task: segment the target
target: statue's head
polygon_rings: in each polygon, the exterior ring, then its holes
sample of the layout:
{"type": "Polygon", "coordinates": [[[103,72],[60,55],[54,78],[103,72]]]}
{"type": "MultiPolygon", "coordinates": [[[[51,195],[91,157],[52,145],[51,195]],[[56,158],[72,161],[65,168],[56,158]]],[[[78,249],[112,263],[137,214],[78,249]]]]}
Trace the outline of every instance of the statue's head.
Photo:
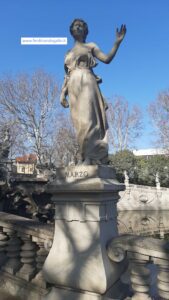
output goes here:
{"type": "Polygon", "coordinates": [[[85,41],[88,33],[88,26],[86,22],[84,20],[80,19],[74,19],[74,20],[70,26],[70,32],[71,34],[74,38],[76,40],[83,39],[81,40],[85,41]]]}

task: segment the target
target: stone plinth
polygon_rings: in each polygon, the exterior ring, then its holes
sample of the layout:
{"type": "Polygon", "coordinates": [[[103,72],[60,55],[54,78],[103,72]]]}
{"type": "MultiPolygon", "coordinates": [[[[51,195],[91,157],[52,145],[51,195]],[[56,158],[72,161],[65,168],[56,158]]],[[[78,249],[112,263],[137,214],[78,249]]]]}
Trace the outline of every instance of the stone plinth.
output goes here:
{"type": "Polygon", "coordinates": [[[52,247],[46,260],[43,269],[43,273],[46,281],[55,286],[52,291],[45,299],[62,299],[66,300],[75,299],[78,292],[78,300],[82,299],[86,300],[91,299],[107,299],[100,296],[106,294],[118,280],[124,269],[124,263],[113,263],[108,259],[106,248],[108,242],[117,235],[117,219],[116,204],[119,198],[118,192],[124,189],[124,185],[118,183],[112,168],[105,166],[77,166],[57,169],[56,177],[47,187],[47,192],[52,194],[52,199],[55,204],[55,233],[52,247]],[[71,293],[75,293],[73,297],[71,293]],[[67,289],[70,289],[70,294],[67,289]]]}

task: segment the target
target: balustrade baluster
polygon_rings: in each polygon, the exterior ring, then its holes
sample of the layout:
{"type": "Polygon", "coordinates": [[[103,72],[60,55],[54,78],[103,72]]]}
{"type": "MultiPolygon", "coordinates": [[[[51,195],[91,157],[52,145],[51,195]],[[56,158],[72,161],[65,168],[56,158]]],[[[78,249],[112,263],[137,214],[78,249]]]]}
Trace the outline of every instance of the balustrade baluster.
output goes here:
{"type": "Polygon", "coordinates": [[[169,266],[167,266],[167,262],[166,261],[166,266],[164,265],[159,265],[159,268],[157,278],[157,284],[158,292],[159,296],[163,298],[164,299],[169,299],[169,266]]]}
{"type": "Polygon", "coordinates": [[[37,252],[36,261],[36,265],[38,272],[35,278],[32,279],[32,283],[33,283],[43,288],[46,288],[47,286],[47,284],[43,277],[42,268],[48,253],[48,252],[44,247],[44,241],[34,238],[33,237],[34,242],[36,240],[37,245],[38,243],[39,248],[37,252]]]}
{"type": "Polygon", "coordinates": [[[23,265],[22,267],[16,275],[21,278],[25,279],[25,280],[29,281],[35,276],[36,272],[36,264],[35,260],[36,252],[36,245],[31,239],[31,237],[32,236],[21,233],[20,236],[23,242],[23,244],[21,247],[21,261],[23,265]]]}
{"type": "Polygon", "coordinates": [[[3,230],[9,237],[9,238],[6,249],[7,251],[7,259],[8,259],[4,265],[2,266],[2,270],[3,270],[13,275],[21,268],[20,256],[21,240],[17,237],[17,233],[15,230],[7,228],[4,228],[3,230]]]}
{"type": "Polygon", "coordinates": [[[150,300],[151,298],[149,297],[150,281],[150,270],[147,269],[146,266],[145,262],[140,261],[136,260],[132,260],[131,263],[131,284],[134,294],[132,298],[132,300],[150,300]]]}
{"type": "Polygon", "coordinates": [[[8,242],[8,237],[3,231],[3,227],[0,227],[0,266],[1,266],[6,262],[7,258],[6,253],[6,249],[8,242]]]}

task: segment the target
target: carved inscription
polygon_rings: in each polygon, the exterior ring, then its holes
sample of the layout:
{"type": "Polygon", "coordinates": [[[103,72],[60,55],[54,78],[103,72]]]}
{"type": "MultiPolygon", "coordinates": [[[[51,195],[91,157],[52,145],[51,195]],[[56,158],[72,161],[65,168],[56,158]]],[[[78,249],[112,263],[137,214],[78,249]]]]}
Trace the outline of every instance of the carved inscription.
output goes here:
{"type": "Polygon", "coordinates": [[[70,177],[77,178],[87,178],[88,176],[88,172],[86,171],[66,171],[65,174],[66,179],[67,178],[72,178],[70,177]]]}

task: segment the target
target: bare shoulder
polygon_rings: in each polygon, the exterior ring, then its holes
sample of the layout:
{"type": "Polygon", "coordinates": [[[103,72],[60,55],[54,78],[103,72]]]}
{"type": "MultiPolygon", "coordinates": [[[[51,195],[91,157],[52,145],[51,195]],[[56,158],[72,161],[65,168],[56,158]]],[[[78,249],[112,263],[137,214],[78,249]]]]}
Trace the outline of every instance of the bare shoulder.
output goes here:
{"type": "Polygon", "coordinates": [[[93,42],[88,43],[86,45],[92,50],[96,49],[97,48],[98,49],[99,48],[97,44],[93,42]]]}
{"type": "Polygon", "coordinates": [[[71,53],[72,49],[68,49],[65,55],[65,57],[71,53]]]}

